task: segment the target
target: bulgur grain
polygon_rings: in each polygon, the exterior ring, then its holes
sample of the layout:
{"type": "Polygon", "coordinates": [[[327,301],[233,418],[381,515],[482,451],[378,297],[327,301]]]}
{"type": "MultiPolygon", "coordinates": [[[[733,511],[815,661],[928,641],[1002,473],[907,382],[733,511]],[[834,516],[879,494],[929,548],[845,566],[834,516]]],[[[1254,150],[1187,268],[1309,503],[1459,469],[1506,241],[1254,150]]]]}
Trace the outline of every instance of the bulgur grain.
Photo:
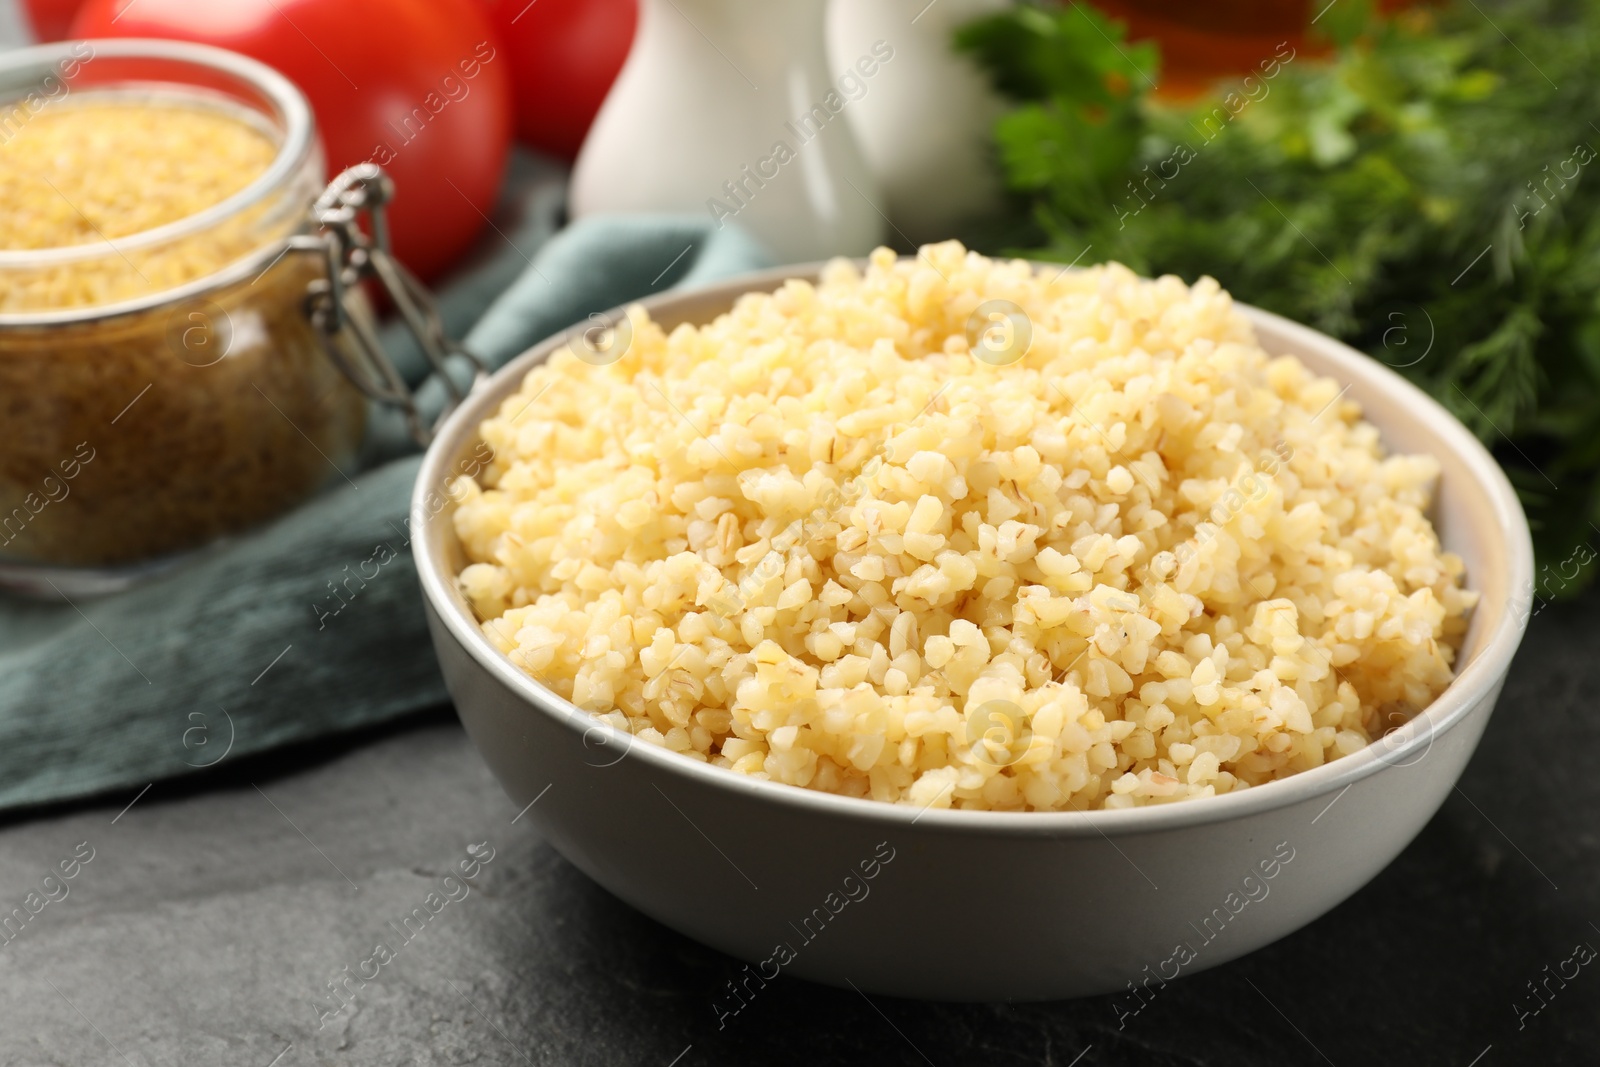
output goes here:
{"type": "MultiPolygon", "coordinates": [[[[43,109],[0,147],[0,250],[28,250],[79,246],[140,234],[194,215],[238,193],[267,170],[276,153],[276,144],[259,129],[209,103],[157,102],[105,92],[84,92],[43,109]]],[[[0,312],[22,312],[102,305],[153,294],[205,276],[298,225],[302,218],[271,219],[255,208],[192,237],[66,263],[52,263],[33,270],[8,269],[0,295],[0,312]]]]}
{"type": "Polygon", "coordinates": [[[1444,688],[1474,595],[1461,589],[1462,561],[1443,551],[1425,514],[1439,467],[1429,456],[1390,456],[1336,383],[1259,349],[1249,324],[1214,281],[1143,280],[1117,264],[1061,274],[983,258],[950,242],[905,261],[880,248],[864,276],[848,261],[830,263],[818,286],[792,280],[776,293],[748,295],[712,324],[664,332],[634,307],[632,347],[615,364],[595,368],[558,349],[480,429],[496,458],[478,479],[458,482],[455,527],[470,562],[458,578],[495,646],[557,693],[643,738],[745,775],[916,806],[1044,810],[1130,807],[1229,792],[1295,773],[1354,751],[1431,701],[1444,688]],[[973,355],[967,320],[983,301],[1010,301],[1025,311],[1033,339],[1025,357],[1004,367],[973,355]]]}
{"type": "MultiPolygon", "coordinates": [[[[0,339],[0,564],[116,567],[198,546],[276,515],[329,481],[352,455],[365,429],[365,401],[328,359],[304,309],[308,285],[326,271],[316,258],[288,254],[254,277],[142,310],[49,325],[5,324],[0,339]],[[86,453],[95,457],[66,482],[55,472],[86,453]]],[[[0,146],[0,249],[28,251],[84,246],[85,258],[7,266],[0,278],[0,313],[31,313],[95,307],[162,294],[280,244],[305,222],[309,203],[321,187],[320,157],[310,154],[280,189],[182,237],[120,250],[95,251],[98,241],[142,234],[211,208],[254,182],[271,167],[279,146],[235,109],[203,93],[83,90],[45,107],[0,146]]]]}

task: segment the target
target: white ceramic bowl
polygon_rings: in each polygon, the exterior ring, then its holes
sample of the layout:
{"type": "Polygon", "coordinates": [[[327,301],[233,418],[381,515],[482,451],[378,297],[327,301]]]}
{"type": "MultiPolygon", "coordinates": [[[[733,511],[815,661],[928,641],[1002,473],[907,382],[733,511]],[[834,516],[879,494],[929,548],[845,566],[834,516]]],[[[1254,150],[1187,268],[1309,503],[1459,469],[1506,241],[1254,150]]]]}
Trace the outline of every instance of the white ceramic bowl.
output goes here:
{"type": "MultiPolygon", "coordinates": [[[[1433,520],[1445,546],[1465,558],[1469,585],[1481,593],[1454,682],[1425,713],[1370,748],[1305,773],[1224,796],[1131,810],[1077,813],[925,811],[758,781],[684,758],[604,725],[528,677],[488,643],[453,580],[462,560],[441,490],[477,442],[476,428],[565,337],[552,338],[512,361],[453,414],[424,458],[413,502],[414,550],[434,642],[462,721],[489,765],[529,821],[569,860],[606,888],[650,917],[749,963],[740,994],[746,1000],[778,972],[876,993],[955,1000],[1052,999],[1149,986],[1224,962],[1299,929],[1350,896],[1406,847],[1443,802],[1481,737],[1523,632],[1534,570],[1526,520],[1505,476],[1477,440],[1434,401],[1386,367],[1330,338],[1271,314],[1245,307],[1267,352],[1292,355],[1344,384],[1392,451],[1432,453],[1444,469],[1433,520]]],[[[770,291],[788,277],[815,277],[816,267],[793,267],[644,301],[663,325],[708,321],[745,291],[770,291]]],[[[715,1010],[732,1012],[742,1002],[729,993],[715,1010]]]]}

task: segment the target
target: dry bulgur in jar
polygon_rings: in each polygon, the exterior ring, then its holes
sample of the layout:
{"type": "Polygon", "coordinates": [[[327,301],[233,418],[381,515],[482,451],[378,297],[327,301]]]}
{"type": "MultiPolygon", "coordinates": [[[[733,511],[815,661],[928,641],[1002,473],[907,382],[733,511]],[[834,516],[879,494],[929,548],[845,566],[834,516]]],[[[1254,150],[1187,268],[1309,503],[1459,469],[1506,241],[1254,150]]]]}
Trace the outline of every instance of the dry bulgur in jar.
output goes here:
{"type": "Polygon", "coordinates": [[[83,588],[109,588],[144,566],[259,524],[341,477],[365,432],[366,400],[331,361],[307,312],[307,288],[328,270],[323,258],[290,252],[289,239],[306,228],[309,207],[323,187],[323,164],[305,100],[288,82],[259,64],[215,49],[150,41],[106,41],[31,48],[0,61],[0,582],[27,589],[84,576],[83,588]]]}

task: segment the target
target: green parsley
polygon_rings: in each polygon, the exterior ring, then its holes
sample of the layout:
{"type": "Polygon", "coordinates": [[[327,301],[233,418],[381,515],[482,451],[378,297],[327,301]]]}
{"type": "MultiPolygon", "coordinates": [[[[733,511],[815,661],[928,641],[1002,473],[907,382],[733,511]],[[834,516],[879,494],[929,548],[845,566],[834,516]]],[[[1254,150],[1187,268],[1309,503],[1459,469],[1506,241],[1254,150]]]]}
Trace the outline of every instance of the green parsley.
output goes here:
{"type": "Polygon", "coordinates": [[[1287,42],[1204,101],[1175,105],[1151,95],[1161,76],[1156,47],[1126,42],[1122,27],[1081,4],[1024,4],[961,28],[956,45],[974,56],[1014,104],[995,127],[997,156],[1013,198],[1017,253],[1064,262],[1118,260],[1143,273],[1215,277],[1238,298],[1314,326],[1365,351],[1423,386],[1493,448],[1520,493],[1533,525],[1541,565],[1535,593],[1541,600],[1572,593],[1592,578],[1600,530],[1600,77],[1600,5],[1582,0],[1467,0],[1378,19],[1361,0],[1335,0],[1315,27],[1335,44],[1331,56],[1313,57],[1287,42]]]}

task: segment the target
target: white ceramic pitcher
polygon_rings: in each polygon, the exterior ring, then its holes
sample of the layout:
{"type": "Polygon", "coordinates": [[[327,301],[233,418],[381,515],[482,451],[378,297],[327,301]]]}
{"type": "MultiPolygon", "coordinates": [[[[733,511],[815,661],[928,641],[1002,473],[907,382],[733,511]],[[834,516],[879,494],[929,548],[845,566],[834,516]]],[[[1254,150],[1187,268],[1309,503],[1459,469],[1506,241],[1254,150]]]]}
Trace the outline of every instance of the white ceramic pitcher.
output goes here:
{"type": "Polygon", "coordinates": [[[845,112],[872,90],[872,75],[894,60],[887,41],[875,58],[870,49],[860,67],[827,60],[824,25],[827,0],[643,0],[635,43],[583,146],[572,178],[571,209],[574,217],[613,211],[697,211],[720,226],[737,221],[786,263],[865,253],[883,240],[886,226],[876,184],[865,164],[845,112]]]}
{"type": "Polygon", "coordinates": [[[828,42],[835,67],[882,38],[895,47],[895,59],[848,117],[883,193],[887,214],[904,238],[917,243],[948,239],[964,224],[997,208],[1001,194],[990,131],[1005,105],[974,63],[952,49],[953,34],[962,23],[1007,7],[1008,0],[835,0],[828,16],[828,42]]]}

